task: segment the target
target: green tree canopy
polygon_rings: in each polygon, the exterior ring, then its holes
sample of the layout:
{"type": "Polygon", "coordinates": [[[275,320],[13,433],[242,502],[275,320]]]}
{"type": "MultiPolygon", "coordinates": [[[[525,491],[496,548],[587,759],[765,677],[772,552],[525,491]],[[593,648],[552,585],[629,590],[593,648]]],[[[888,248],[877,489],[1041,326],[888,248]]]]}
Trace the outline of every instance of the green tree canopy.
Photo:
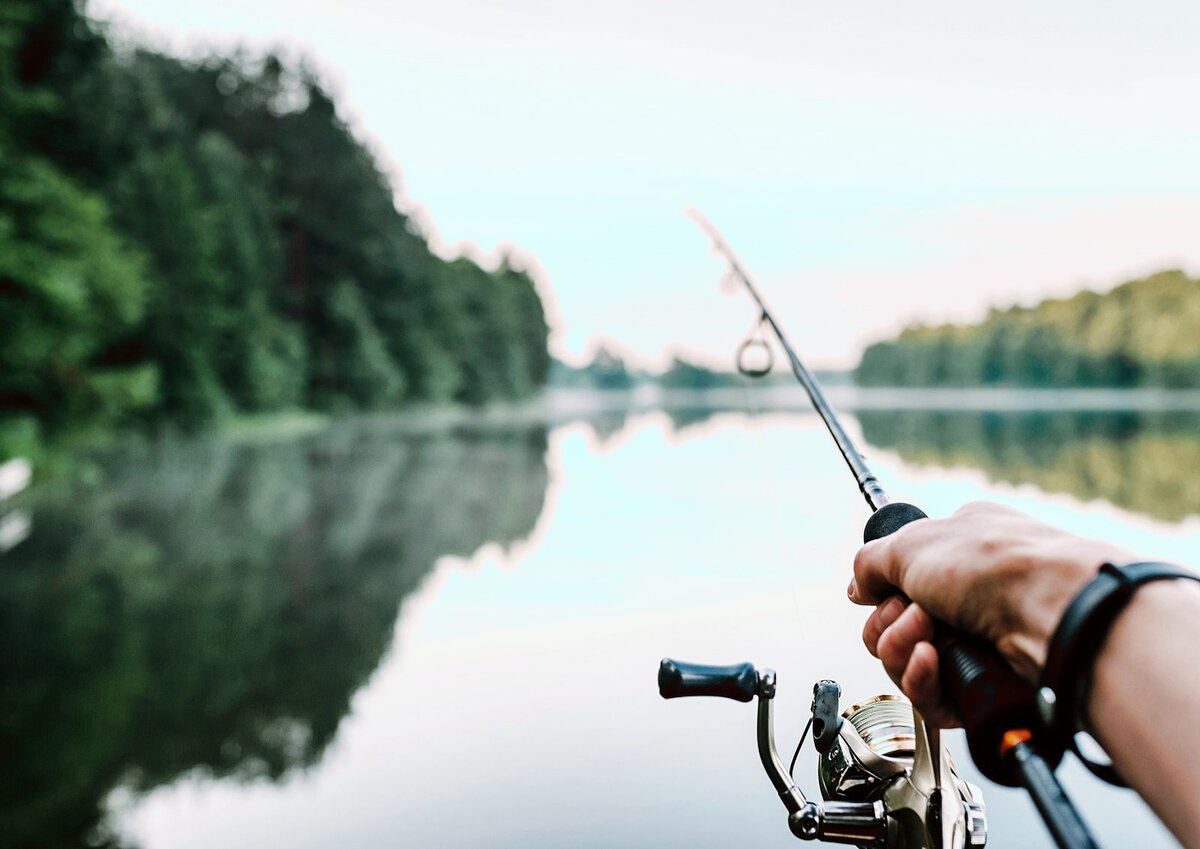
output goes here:
{"type": "Polygon", "coordinates": [[[146,49],[116,50],[71,0],[11,0],[0,13],[0,358],[0,417],[23,416],[46,429],[101,420],[170,420],[194,426],[233,411],[263,411],[300,407],[335,410],[393,407],[411,401],[482,403],[528,396],[545,382],[548,365],[546,315],[530,275],[510,256],[490,270],[465,257],[447,261],[433,253],[423,235],[396,203],[393,182],[337,112],[336,103],[304,62],[241,54],[185,61],[146,49]]]}
{"type": "Polygon", "coordinates": [[[991,311],[984,321],[972,325],[912,326],[893,339],[872,344],[864,352],[856,371],[856,380],[865,385],[961,386],[999,384],[1030,386],[1153,386],[1183,388],[1200,386],[1200,281],[1180,271],[1169,271],[1126,283],[1102,295],[1087,290],[1065,299],[1046,300],[1035,306],[991,311]]]}

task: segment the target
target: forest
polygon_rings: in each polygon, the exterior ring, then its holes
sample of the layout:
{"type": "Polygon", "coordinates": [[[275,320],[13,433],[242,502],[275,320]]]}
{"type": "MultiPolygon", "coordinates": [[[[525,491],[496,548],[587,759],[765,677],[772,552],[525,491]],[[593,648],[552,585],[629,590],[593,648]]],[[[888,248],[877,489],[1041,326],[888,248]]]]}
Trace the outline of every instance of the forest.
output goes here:
{"type": "Polygon", "coordinates": [[[896,338],[871,344],[864,352],[854,375],[861,385],[955,386],[1006,385],[1053,387],[1078,386],[1196,388],[1200,385],[1200,281],[1175,269],[1125,283],[1103,294],[1085,290],[1067,299],[1046,300],[1035,306],[991,310],[983,322],[967,325],[912,326],[896,338]]]}
{"type": "Polygon", "coordinates": [[[65,432],[166,424],[195,429],[235,414],[301,409],[337,412],[400,407],[411,402],[479,404],[528,396],[544,383],[549,365],[546,316],[530,274],[510,255],[488,270],[468,258],[442,259],[395,201],[396,187],[340,115],[332,96],[305,62],[243,53],[184,60],[116,40],[70,0],[5,0],[0,12],[0,455],[33,453],[38,442],[65,432]]]}

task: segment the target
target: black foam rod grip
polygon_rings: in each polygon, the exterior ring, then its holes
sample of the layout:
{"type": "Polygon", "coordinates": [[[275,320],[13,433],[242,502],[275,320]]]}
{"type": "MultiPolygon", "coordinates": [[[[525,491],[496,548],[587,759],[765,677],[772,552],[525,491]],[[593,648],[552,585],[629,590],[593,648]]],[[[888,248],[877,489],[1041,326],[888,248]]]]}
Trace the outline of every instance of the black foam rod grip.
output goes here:
{"type": "Polygon", "coordinates": [[[668,658],[661,661],[658,676],[660,695],[666,699],[697,696],[706,696],[728,698],[743,702],[750,702],[756,694],[758,682],[758,673],[752,663],[746,663],[724,666],[712,666],[680,662],[668,658]]]}
{"type": "MultiPolygon", "coordinates": [[[[939,654],[940,677],[945,695],[953,706],[965,730],[972,758],[981,772],[992,781],[1008,786],[1019,786],[1018,778],[1003,754],[1008,731],[1037,729],[1039,721],[1034,686],[1018,675],[989,643],[939,623],[934,642],[939,654]]],[[[884,506],[870,517],[864,530],[864,541],[868,542],[891,534],[910,523],[928,516],[912,504],[896,502],[884,506]]],[[[1056,763],[1062,752],[1042,752],[1043,756],[1056,763]]]]}
{"type": "Polygon", "coordinates": [[[894,502],[886,505],[873,513],[868,520],[864,529],[864,542],[869,542],[890,535],[904,526],[916,520],[928,518],[926,513],[916,506],[902,502],[894,502]]]}

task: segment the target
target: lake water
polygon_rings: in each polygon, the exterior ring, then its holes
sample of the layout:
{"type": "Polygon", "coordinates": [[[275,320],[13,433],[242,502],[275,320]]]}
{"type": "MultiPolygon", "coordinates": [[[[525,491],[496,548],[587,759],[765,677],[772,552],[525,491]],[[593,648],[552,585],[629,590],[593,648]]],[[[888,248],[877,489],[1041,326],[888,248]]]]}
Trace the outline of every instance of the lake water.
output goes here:
{"type": "MultiPolygon", "coordinates": [[[[5,847],[104,845],[158,849],[233,847],[780,847],[797,845],[756,757],[753,706],[720,700],[661,701],[654,685],[658,660],[665,655],[701,662],[753,661],[779,670],[777,739],[789,752],[803,725],[814,680],[836,677],[848,701],[893,688],[859,641],[864,612],[845,601],[845,585],[867,510],[817,418],[799,411],[716,411],[695,406],[678,412],[594,413],[585,420],[422,429],[366,420],[291,439],[175,442],[118,451],[97,459],[75,482],[36,486],[16,503],[31,519],[31,536],[0,558],[0,621],[5,647],[0,693],[0,842],[5,847]]],[[[1106,535],[1150,556],[1195,564],[1200,538],[1200,414],[1173,409],[992,412],[863,409],[847,420],[888,490],[937,516],[979,497],[1000,500],[1086,534],[1106,535]]],[[[1134,794],[1102,786],[1071,762],[1061,772],[1103,845],[1169,846],[1173,843],[1134,794]]],[[[985,784],[994,848],[1052,845],[1023,794],[985,784]]],[[[810,748],[797,768],[803,790],[818,796],[810,748]]]]}

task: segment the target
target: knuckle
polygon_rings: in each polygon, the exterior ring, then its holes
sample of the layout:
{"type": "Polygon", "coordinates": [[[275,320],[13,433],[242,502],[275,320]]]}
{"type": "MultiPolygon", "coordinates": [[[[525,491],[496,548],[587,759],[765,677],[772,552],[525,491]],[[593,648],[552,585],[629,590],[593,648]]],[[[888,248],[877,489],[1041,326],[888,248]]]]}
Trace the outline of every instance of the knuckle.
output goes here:
{"type": "Polygon", "coordinates": [[[925,669],[915,668],[916,664],[912,662],[905,671],[902,681],[902,689],[921,713],[928,717],[936,713],[940,705],[941,699],[940,689],[935,681],[930,679],[925,669]]]}
{"type": "Polygon", "coordinates": [[[924,608],[917,605],[912,605],[912,609],[913,627],[917,634],[922,640],[932,635],[934,627],[934,622],[932,617],[924,608]]]}
{"type": "Polygon", "coordinates": [[[889,667],[894,657],[894,653],[892,650],[892,641],[886,629],[877,639],[875,645],[875,655],[884,663],[885,667],[889,667]]]}
{"type": "Polygon", "coordinates": [[[877,656],[888,666],[902,670],[907,664],[908,655],[896,627],[893,626],[883,631],[876,643],[877,656]]]}
{"type": "Polygon", "coordinates": [[[886,575],[890,555],[889,546],[894,545],[894,536],[873,541],[860,548],[855,555],[853,567],[854,577],[860,587],[875,587],[886,575]]]}
{"type": "Polygon", "coordinates": [[[991,502],[980,500],[975,500],[962,505],[959,509],[955,511],[954,516],[971,516],[989,512],[995,509],[995,505],[991,502]]]}
{"type": "Polygon", "coordinates": [[[981,533],[977,538],[977,544],[981,554],[988,558],[992,558],[1002,554],[1009,544],[1009,540],[1007,536],[994,530],[988,530],[981,533]]]}
{"type": "Polygon", "coordinates": [[[939,583],[946,587],[952,587],[961,586],[968,577],[969,568],[965,566],[960,562],[956,560],[947,562],[940,568],[939,583]]]}
{"type": "Polygon", "coordinates": [[[863,644],[873,656],[878,656],[876,651],[877,641],[877,637],[874,628],[869,619],[867,624],[864,628],[862,634],[863,644]]]}
{"type": "Polygon", "coordinates": [[[884,624],[890,625],[903,615],[904,611],[908,608],[909,604],[903,595],[896,594],[887,598],[879,607],[879,615],[884,624]]]}

